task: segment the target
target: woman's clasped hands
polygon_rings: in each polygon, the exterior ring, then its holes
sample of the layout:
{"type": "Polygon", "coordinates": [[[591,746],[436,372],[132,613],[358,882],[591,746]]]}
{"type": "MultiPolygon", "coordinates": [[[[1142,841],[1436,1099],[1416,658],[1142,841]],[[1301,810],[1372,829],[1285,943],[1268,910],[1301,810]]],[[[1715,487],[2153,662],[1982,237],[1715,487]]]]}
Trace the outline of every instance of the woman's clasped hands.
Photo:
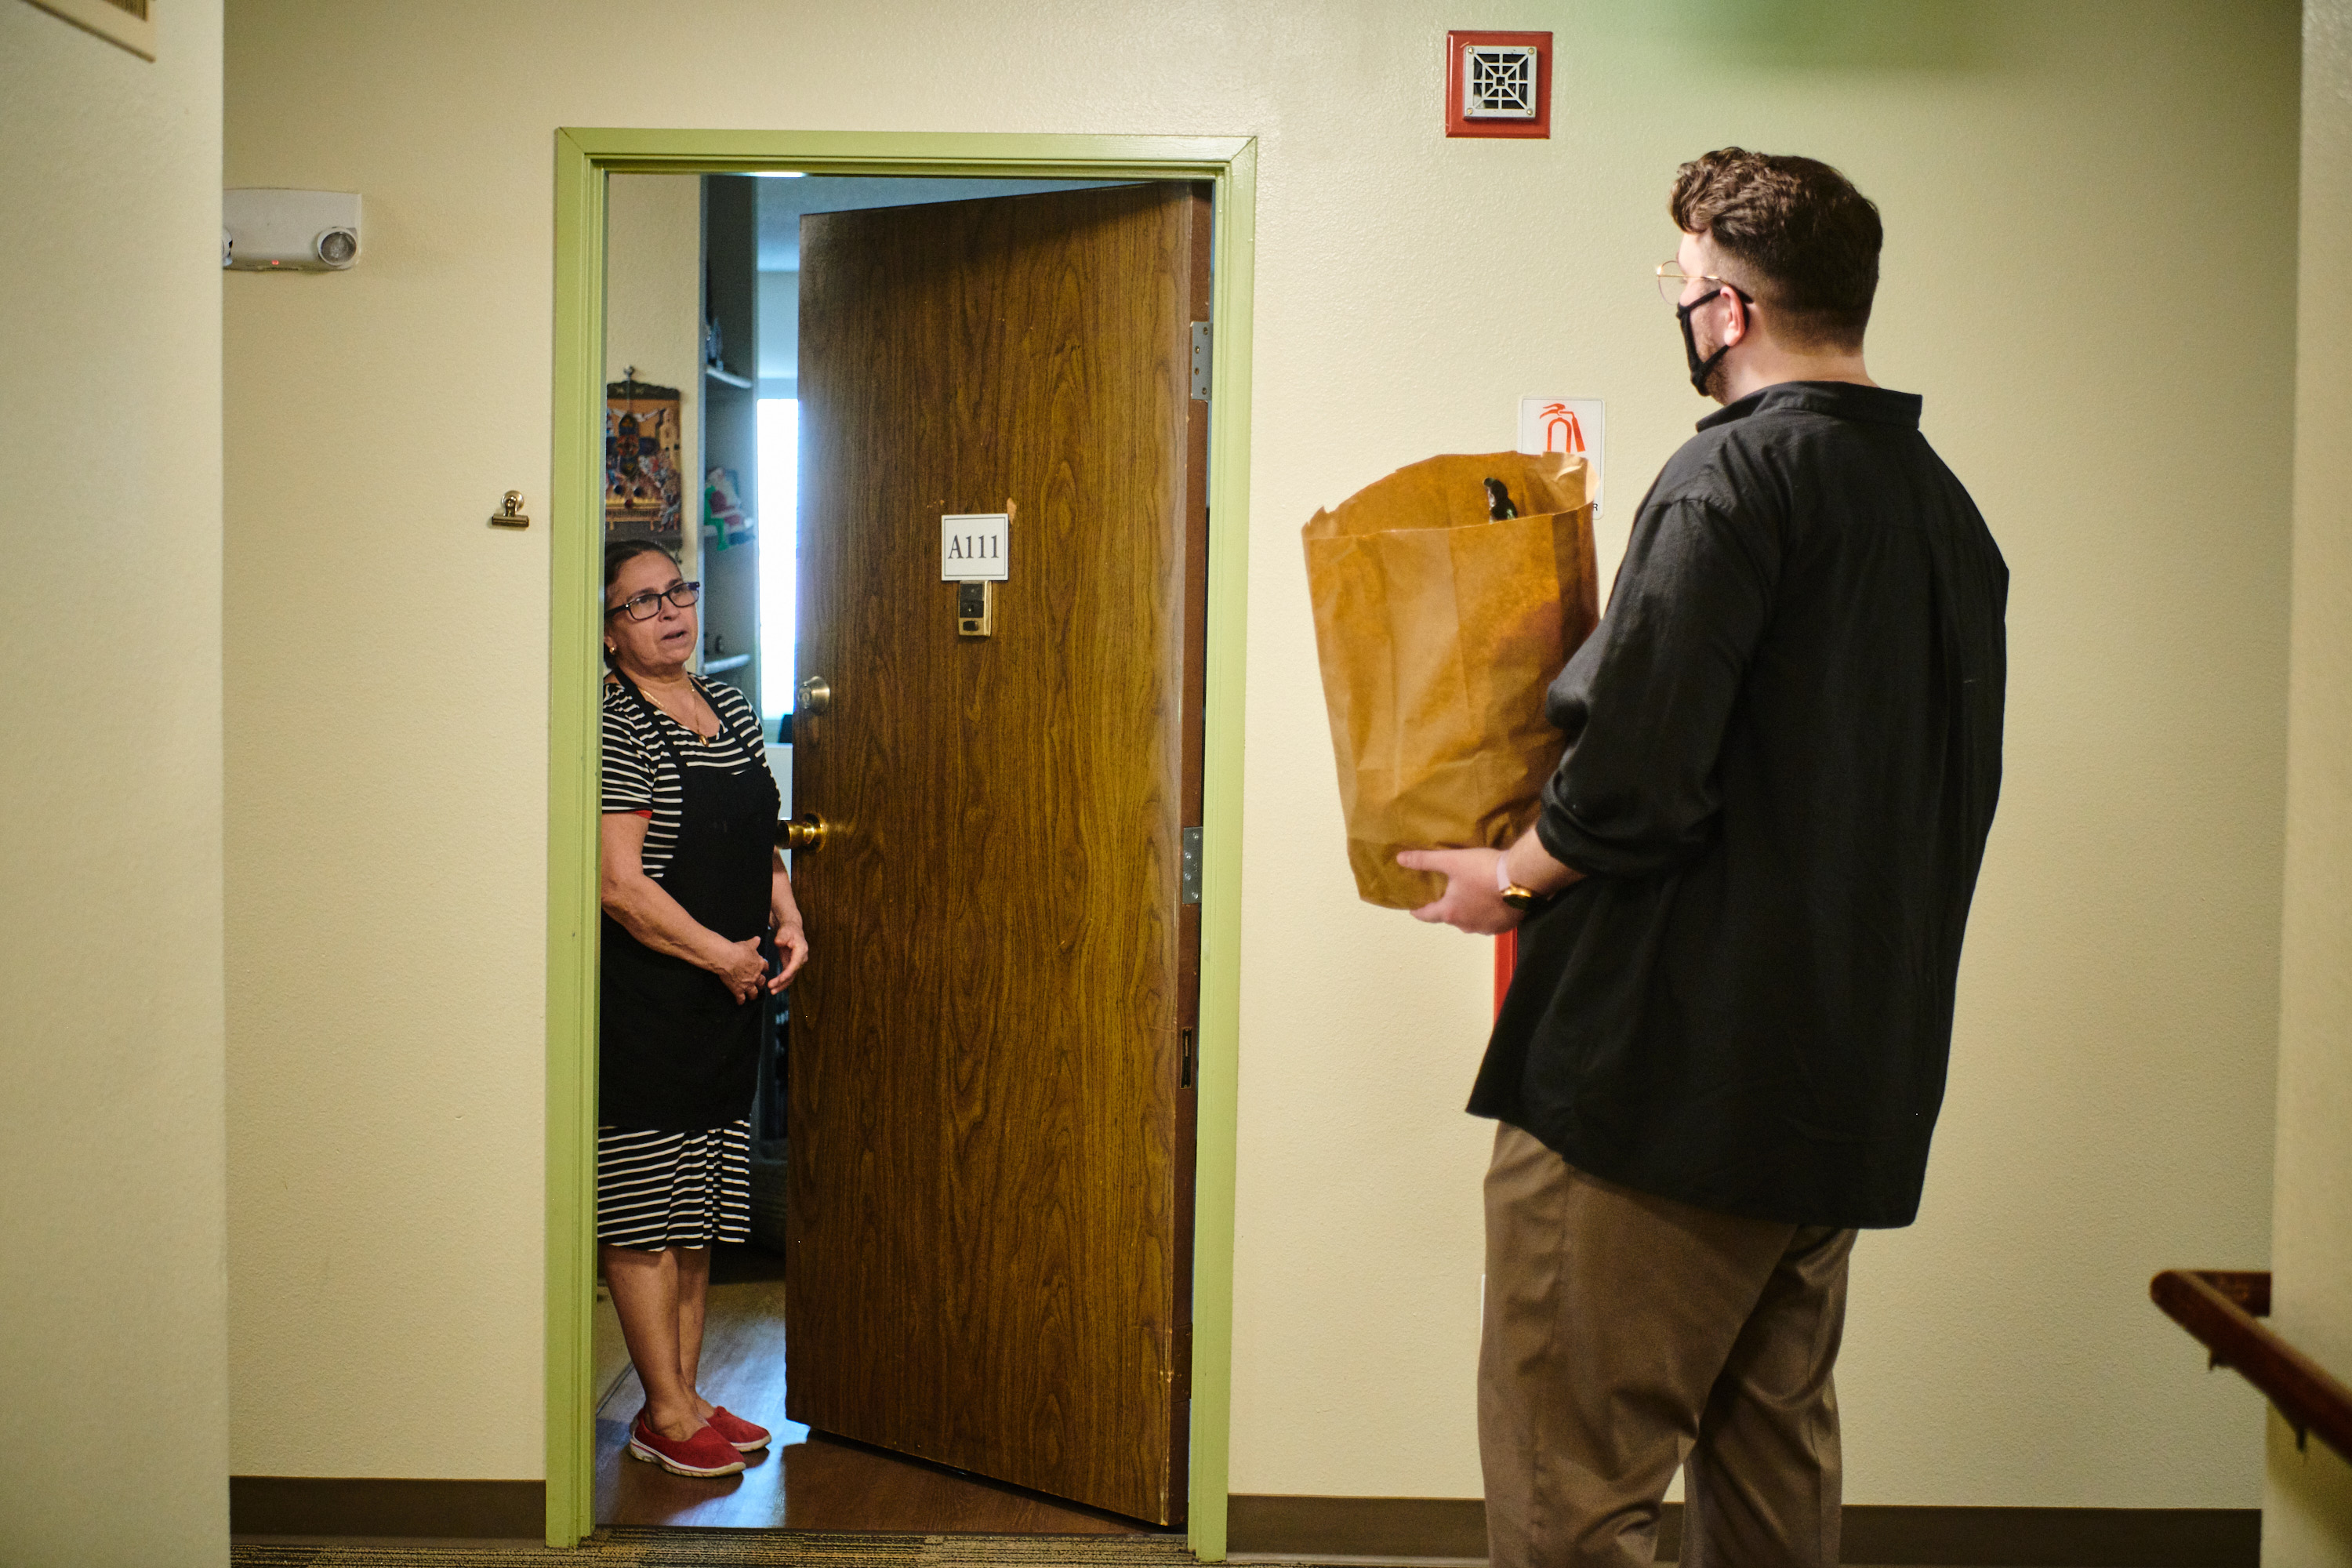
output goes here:
{"type": "Polygon", "coordinates": [[[772,932],[779,961],[772,972],[760,937],[723,943],[713,969],[737,1003],[750,1002],[764,991],[773,995],[782,994],[806,962],[809,945],[799,920],[776,925],[772,932]]]}

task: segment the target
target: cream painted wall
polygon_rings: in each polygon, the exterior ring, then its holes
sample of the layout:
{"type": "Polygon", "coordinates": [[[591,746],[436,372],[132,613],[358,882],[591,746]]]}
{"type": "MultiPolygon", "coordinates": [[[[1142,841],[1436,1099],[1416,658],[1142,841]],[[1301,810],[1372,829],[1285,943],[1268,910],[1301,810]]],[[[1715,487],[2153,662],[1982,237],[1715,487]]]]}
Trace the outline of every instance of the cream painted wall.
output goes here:
{"type": "Polygon", "coordinates": [[[0,1072],[7,1086],[0,1155],[0,1560],[26,1568],[156,1568],[227,1562],[225,1200],[223,1187],[219,281],[221,20],[219,0],[177,0],[158,9],[157,61],[150,63],[23,3],[0,3],[0,235],[9,276],[0,300],[0,360],[8,382],[0,425],[0,519],[12,586],[0,639],[10,679],[0,686],[0,1072]]]}
{"type": "MultiPolygon", "coordinates": [[[[2340,304],[2352,281],[2352,2],[2308,0],[2305,7],[2296,431],[2294,473],[2294,584],[2284,935],[2275,1182],[2273,1326],[2347,1382],[2352,1382],[2352,395],[2342,368],[2352,360],[2352,334],[2340,304]]],[[[2271,1417],[2263,1561],[2272,1568],[2352,1568],[2352,1465],[2315,1439],[2301,1453],[2276,1415],[2271,1417]]]]}
{"type": "Polygon", "coordinates": [[[2273,1409],[2266,1418],[2266,1477],[2263,1500],[2262,1561],[2265,1568],[2343,1568],[2352,1562],[2352,1464],[2315,1436],[2299,1445],[2292,1429],[2273,1409]]]}
{"type": "Polygon", "coordinates": [[[634,364],[642,381],[677,388],[681,397],[681,471],[687,524],[677,547],[688,576],[696,576],[700,552],[702,352],[701,180],[694,175],[618,175],[612,178],[608,199],[605,376],[615,382],[634,364]]]}
{"type": "Polygon", "coordinates": [[[365,257],[347,274],[232,274],[226,280],[226,712],[232,1468],[237,1474],[529,1478],[541,1475],[546,566],[543,530],[493,531],[486,521],[509,488],[547,499],[547,260],[499,244],[502,216],[544,208],[545,158],[528,174],[445,162],[438,186],[390,122],[365,159],[328,122],[295,128],[286,154],[231,162],[231,183],[360,189],[366,204],[365,257]],[[503,298],[484,273],[509,272],[503,298]]]}
{"type": "Polygon", "coordinates": [[[1976,491],[2015,568],[2009,784],[1969,943],[1946,1124],[1919,1226],[1863,1244],[1844,1381],[1851,1499],[1889,1503],[2253,1506],[2261,1407],[2146,1303],[2156,1268],[2266,1261],[2283,807],[2295,157],[2295,9],[2279,0],[1889,7],[1852,0],[1507,3],[1469,18],[1427,3],[1202,1],[1153,16],[1095,0],[1028,6],[716,3],[646,16],[614,0],[500,6],[236,0],[230,16],[228,161],[236,180],[355,185],[371,203],[370,258],[351,276],[230,297],[232,1015],[236,1079],[238,1468],[393,1474],[538,1474],[540,918],[545,535],[490,536],[476,521],[502,488],[547,483],[551,132],[561,124],[1254,133],[1261,139],[1233,1488],[1242,1492],[1469,1495],[1478,1489],[1471,1415],[1485,1129],[1459,1112],[1484,1037],[1487,948],[1355,903],[1346,874],[1296,532],[1313,510],[1423,454],[1508,447],[1523,392],[1605,396],[1618,494],[1631,500],[1700,415],[1648,269],[1672,248],[1663,196],[1677,161],[1732,141],[1840,162],[1885,209],[1891,237],[1872,362],[1884,381],[1927,394],[1928,434],[1976,491]],[[1452,142],[1436,134],[1445,26],[1558,28],[1559,115],[1548,142],[1452,142]],[[839,63],[889,53],[892,97],[839,63]]]}

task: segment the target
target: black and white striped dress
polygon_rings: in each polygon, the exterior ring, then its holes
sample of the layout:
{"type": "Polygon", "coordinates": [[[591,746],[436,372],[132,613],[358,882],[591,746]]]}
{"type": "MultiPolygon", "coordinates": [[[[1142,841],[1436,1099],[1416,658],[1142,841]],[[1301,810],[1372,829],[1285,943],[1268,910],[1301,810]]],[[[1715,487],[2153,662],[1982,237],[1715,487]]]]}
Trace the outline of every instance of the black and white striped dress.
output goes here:
{"type": "Polygon", "coordinates": [[[602,1244],[652,1250],[743,1242],[749,1237],[749,1123],[746,1119],[702,1132],[676,1133],[599,1127],[597,1163],[597,1237],[602,1244]]]}
{"type": "MultiPolygon", "coordinates": [[[[597,1158],[597,1237],[600,1243],[651,1250],[743,1242],[750,1233],[750,1126],[746,1119],[703,1131],[683,1132],[599,1126],[597,1158]]],[[[604,686],[602,708],[601,810],[605,814],[635,813],[650,817],[641,863],[649,879],[660,883],[677,836],[683,788],[673,752],[688,767],[765,768],[765,757],[743,738],[760,733],[758,718],[742,694],[730,686],[697,679],[698,689],[723,721],[719,735],[708,742],[656,708],[653,721],[667,727],[670,747],[663,748],[645,713],[614,681],[604,686]]]]}

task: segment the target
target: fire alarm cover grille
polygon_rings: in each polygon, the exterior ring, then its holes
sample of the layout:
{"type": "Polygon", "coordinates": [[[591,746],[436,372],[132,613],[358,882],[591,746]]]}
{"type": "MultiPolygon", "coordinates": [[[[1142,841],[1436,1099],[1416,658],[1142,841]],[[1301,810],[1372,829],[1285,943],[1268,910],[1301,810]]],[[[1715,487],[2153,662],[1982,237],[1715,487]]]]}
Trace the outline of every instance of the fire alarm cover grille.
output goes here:
{"type": "Polygon", "coordinates": [[[1447,137],[1494,138],[1547,138],[1550,134],[1554,36],[1549,32],[1452,31],[1446,34],[1446,74],[1443,107],[1447,137]]]}
{"type": "Polygon", "coordinates": [[[1538,111],[1538,50],[1530,47],[1507,45],[1474,45],[1464,48],[1462,60],[1463,115],[1465,120],[1534,120],[1538,111]]]}

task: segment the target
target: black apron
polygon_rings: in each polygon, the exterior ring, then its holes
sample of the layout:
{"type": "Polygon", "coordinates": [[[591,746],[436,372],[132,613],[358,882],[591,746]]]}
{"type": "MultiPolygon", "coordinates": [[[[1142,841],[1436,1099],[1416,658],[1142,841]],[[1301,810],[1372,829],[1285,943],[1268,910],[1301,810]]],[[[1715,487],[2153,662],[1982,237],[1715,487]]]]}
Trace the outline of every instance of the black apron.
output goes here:
{"type": "MultiPolygon", "coordinates": [[[[718,976],[684,960],[646,948],[607,913],[602,926],[599,1123],[610,1127],[675,1132],[709,1130],[748,1116],[754,1092],[760,1036],[769,1013],[766,994],[738,1004],[718,976]]],[[[677,836],[659,883],[698,922],[730,941],[765,937],[769,923],[775,826],[782,802],[756,730],[748,738],[730,725],[717,702],[709,703],[725,733],[744,746],[753,763],[735,772],[686,766],[668,733],[668,721],[624,674],[619,682],[643,711],[679,777],[682,799],[677,836]]]]}

